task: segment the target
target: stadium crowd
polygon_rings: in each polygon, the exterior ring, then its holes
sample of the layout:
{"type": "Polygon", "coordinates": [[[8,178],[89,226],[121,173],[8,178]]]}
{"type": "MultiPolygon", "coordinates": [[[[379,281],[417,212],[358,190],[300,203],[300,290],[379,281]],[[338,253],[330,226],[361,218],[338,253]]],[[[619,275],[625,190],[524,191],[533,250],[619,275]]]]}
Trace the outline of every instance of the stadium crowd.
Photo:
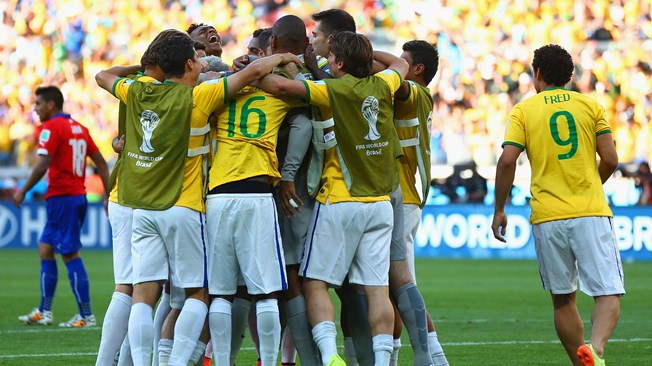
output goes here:
{"type": "Polygon", "coordinates": [[[564,1],[400,1],[391,0],[375,1],[355,0],[307,1],[267,0],[245,1],[221,0],[205,3],[198,0],[172,1],[146,0],[135,3],[124,0],[101,2],[86,0],[9,0],[0,5],[2,39],[0,43],[0,78],[5,81],[0,92],[0,165],[26,167],[34,156],[36,116],[32,111],[34,87],[43,84],[59,84],[66,97],[66,109],[89,127],[103,154],[112,157],[110,143],[116,132],[116,104],[109,103],[90,77],[112,62],[126,64],[134,63],[152,38],[163,28],[185,29],[193,21],[201,20],[213,23],[223,39],[224,59],[228,63],[243,52],[254,29],[268,27],[283,14],[293,13],[304,19],[309,28],[314,24],[309,15],[323,8],[342,8],[354,15],[360,33],[368,34],[376,48],[394,52],[408,39],[424,39],[437,44],[442,60],[441,70],[431,84],[436,106],[432,129],[433,163],[454,165],[474,162],[479,166],[495,165],[507,113],[516,102],[534,93],[529,65],[532,50],[546,43],[557,43],[569,50],[578,64],[572,88],[595,96],[606,108],[622,163],[635,163],[651,160],[652,77],[650,66],[652,51],[652,1],[608,1],[604,0],[564,1]]]}

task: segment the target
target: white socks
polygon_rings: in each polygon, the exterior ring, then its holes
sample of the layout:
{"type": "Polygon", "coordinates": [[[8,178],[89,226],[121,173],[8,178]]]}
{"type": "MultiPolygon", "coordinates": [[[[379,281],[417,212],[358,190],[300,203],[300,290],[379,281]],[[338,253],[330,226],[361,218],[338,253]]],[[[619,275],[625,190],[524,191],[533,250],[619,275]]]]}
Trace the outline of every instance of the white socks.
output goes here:
{"type": "Polygon", "coordinates": [[[232,322],[231,316],[232,304],[224,298],[214,298],[211,304],[209,312],[209,321],[211,338],[211,342],[213,350],[213,359],[216,365],[230,365],[232,322]]]}
{"type": "Polygon", "coordinates": [[[449,364],[447,360],[442,347],[438,340],[437,333],[433,331],[428,333],[428,343],[431,354],[431,356],[435,366],[448,366],[449,364]]]}
{"type": "Polygon", "coordinates": [[[155,360],[156,359],[159,366],[168,366],[170,359],[170,355],[172,351],[174,341],[171,339],[160,339],[157,345],[158,353],[154,355],[155,360]]]}
{"type": "Polygon", "coordinates": [[[402,345],[401,344],[401,340],[402,339],[398,338],[393,340],[393,350],[391,354],[390,361],[390,366],[398,366],[398,362],[399,352],[402,345]]]}
{"type": "Polygon", "coordinates": [[[379,334],[372,337],[372,342],[375,359],[374,366],[389,366],[390,362],[391,355],[393,350],[393,336],[390,334],[379,334]]]}
{"type": "Polygon", "coordinates": [[[144,303],[137,303],[132,305],[129,319],[128,332],[131,349],[132,358],[135,366],[150,366],[153,345],[154,331],[154,326],[152,316],[153,308],[144,303]]]}
{"type": "Polygon", "coordinates": [[[198,341],[196,346],[190,358],[189,364],[192,365],[198,364],[201,358],[202,363],[200,364],[203,365],[203,361],[205,352],[207,347],[207,344],[203,343],[202,341],[198,341]]]}
{"type": "Polygon", "coordinates": [[[276,299],[264,299],[256,302],[257,326],[260,352],[261,366],[275,366],[277,359],[281,336],[281,328],[279,314],[278,303],[276,299]]]}
{"type": "Polygon", "coordinates": [[[336,338],[337,334],[336,328],[334,322],[330,321],[324,321],[315,325],[312,329],[313,338],[321,353],[322,361],[322,365],[327,365],[334,354],[337,354],[336,338]]]}
{"type": "Polygon", "coordinates": [[[96,362],[96,365],[112,365],[115,355],[119,350],[127,334],[128,324],[132,301],[130,296],[121,292],[114,292],[103,321],[101,337],[101,341],[96,362]]]}
{"type": "Polygon", "coordinates": [[[189,360],[196,346],[208,313],[208,308],[206,304],[198,299],[190,298],[185,300],[183,307],[175,325],[174,332],[174,343],[169,364],[172,366],[187,366],[189,360]]]}

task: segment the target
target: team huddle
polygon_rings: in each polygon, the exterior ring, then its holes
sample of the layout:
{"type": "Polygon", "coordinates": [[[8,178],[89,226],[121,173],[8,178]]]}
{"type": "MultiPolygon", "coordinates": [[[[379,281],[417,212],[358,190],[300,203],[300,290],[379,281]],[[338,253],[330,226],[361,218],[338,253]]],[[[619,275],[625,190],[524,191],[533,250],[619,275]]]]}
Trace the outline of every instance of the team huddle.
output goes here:
{"type": "Polygon", "coordinates": [[[114,66],[95,75],[98,84],[122,102],[118,139],[114,142],[121,155],[113,174],[109,216],[113,230],[116,286],[104,323],[97,365],[110,364],[127,337],[130,354],[120,353],[120,358],[131,357],[135,365],[187,365],[201,361],[210,342],[215,365],[234,365],[251,310],[261,366],[275,365],[282,338],[294,344],[303,365],[345,365],[337,351],[334,307],[328,289],[335,286],[349,315],[347,325],[349,363],[388,365],[401,344],[395,340],[393,299],[407,328],[418,365],[448,365],[410,270],[406,236],[414,236],[429,183],[429,120],[433,103],[427,86],[437,71],[439,57],[434,46],[422,40],[406,43],[403,58],[373,50],[367,37],[356,33],[354,19],[346,12],[336,9],[313,14],[317,25],[309,41],[304,21],[292,14],[281,18],[269,29],[260,31],[248,47],[251,54],[237,59],[232,70],[216,69],[197,53],[215,58],[221,56],[220,37],[212,26],[194,23],[187,31],[165,30],[154,39],[137,67],[114,66]],[[151,318],[165,281],[167,290],[151,318]],[[419,190],[414,177],[421,175],[419,190]]]}
{"type": "MultiPolygon", "coordinates": [[[[397,365],[402,324],[407,330],[416,366],[449,365],[415,279],[413,245],[430,184],[430,136],[433,102],[428,86],[439,69],[438,49],[424,40],[405,42],[400,57],[373,49],[367,37],[357,33],[353,17],[341,9],[331,9],[311,15],[316,22],[309,38],[303,20],[290,14],[281,18],[270,28],[256,31],[247,47],[249,52],[227,67],[221,60],[221,38],[213,26],[193,23],[186,31],[164,30],[151,42],[137,66],[114,66],[96,74],[97,84],[119,100],[118,133],[113,146],[120,155],[111,174],[86,129],[62,112],[63,98],[56,87],[38,88],[36,109],[44,125],[39,144],[39,163],[24,188],[13,197],[17,206],[49,167],[75,177],[70,191],[57,187],[51,171],[48,222],[40,241],[42,304],[20,320],[29,324],[51,324],[56,271],[55,252],[64,256],[80,313],[60,326],[79,327],[95,325],[88,295],[88,279],[79,254],[79,231],[87,203],[81,193],[86,156],[92,157],[106,186],[113,241],[115,289],[104,320],[96,365],[146,365],[196,365],[211,357],[217,365],[235,365],[248,326],[262,366],[275,366],[281,348],[283,365],[294,364],[297,353],[303,366],[397,365]],[[340,326],[344,337],[344,359],[338,355],[335,308],[328,289],[334,288],[341,302],[340,326]],[[73,158],[72,170],[57,162],[58,146],[73,158]]],[[[592,273],[608,273],[608,279],[593,279],[587,293],[596,297],[596,311],[608,315],[597,319],[590,344],[584,344],[582,326],[556,329],[574,365],[602,365],[604,346],[616,323],[624,283],[617,248],[612,254],[613,234],[607,202],[584,209],[577,203],[556,211],[560,204],[537,205],[542,193],[562,190],[557,183],[544,183],[553,189],[538,189],[538,182],[546,180],[541,167],[533,179],[533,222],[543,288],[552,291],[557,320],[582,325],[574,302],[579,262],[581,279],[592,273]],[[599,247],[606,253],[587,265],[585,254],[570,250],[542,230],[558,230],[557,219],[583,220],[584,216],[594,216],[588,230],[602,233],[586,248],[599,247]]],[[[572,74],[571,56],[559,46],[549,45],[536,50],[533,65],[539,97],[517,105],[510,117],[503,154],[497,168],[494,236],[503,242],[507,220],[504,208],[519,153],[538,148],[546,132],[525,133],[533,128],[552,128],[552,140],[541,163],[532,157],[533,163],[551,170],[552,159],[582,161],[590,190],[560,192],[559,198],[592,195],[591,203],[600,201],[601,184],[613,173],[617,159],[603,109],[572,94],[550,97],[545,93],[562,93],[572,74]],[[548,124],[528,121],[538,115],[540,98],[553,114],[548,124]],[[560,136],[559,121],[565,122],[572,133],[567,141],[560,136]],[[570,112],[552,103],[581,100],[570,112]],[[572,115],[583,116],[579,133],[572,115]],[[572,150],[558,155],[556,148],[570,145],[572,150]],[[596,151],[602,159],[599,166],[592,164],[596,151]]]]}

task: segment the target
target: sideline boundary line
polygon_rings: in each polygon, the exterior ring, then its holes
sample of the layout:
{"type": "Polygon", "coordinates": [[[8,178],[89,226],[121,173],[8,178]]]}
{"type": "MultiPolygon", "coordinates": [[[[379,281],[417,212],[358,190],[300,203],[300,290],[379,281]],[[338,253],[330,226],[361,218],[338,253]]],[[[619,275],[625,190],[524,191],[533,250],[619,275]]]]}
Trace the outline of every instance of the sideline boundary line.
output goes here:
{"type": "MultiPolygon", "coordinates": [[[[540,344],[558,344],[561,342],[557,340],[540,341],[542,340],[531,340],[529,341],[498,341],[476,342],[450,342],[442,343],[442,347],[467,346],[501,345],[517,345],[540,344]]],[[[74,356],[93,356],[97,355],[97,352],[81,352],[77,353],[60,353],[38,354],[18,354],[0,355],[0,359],[27,358],[53,357],[74,356]]],[[[609,343],[636,342],[645,342],[652,341],[652,338],[632,338],[630,339],[610,339],[609,343]]],[[[240,350],[249,351],[253,351],[255,347],[244,347],[240,350]]],[[[409,343],[401,346],[404,347],[410,347],[409,343]]]]}

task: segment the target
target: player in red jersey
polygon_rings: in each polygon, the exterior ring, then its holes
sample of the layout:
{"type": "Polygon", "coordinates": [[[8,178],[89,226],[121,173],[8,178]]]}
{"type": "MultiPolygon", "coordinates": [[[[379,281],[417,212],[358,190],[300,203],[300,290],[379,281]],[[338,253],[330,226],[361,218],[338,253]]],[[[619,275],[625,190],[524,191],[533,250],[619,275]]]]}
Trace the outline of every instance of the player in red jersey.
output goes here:
{"type": "Polygon", "coordinates": [[[67,268],[72,289],[80,310],[70,321],[59,323],[60,327],[81,327],[92,326],[96,324],[95,318],[91,311],[88,276],[79,253],[81,247],[80,234],[87,210],[86,192],[84,184],[86,167],[86,156],[90,157],[97,168],[105,187],[105,209],[108,195],[108,168],[106,163],[86,128],[63,112],[63,95],[56,86],[38,87],[36,91],[35,110],[43,124],[38,146],[38,162],[25,184],[13,197],[14,204],[20,208],[27,192],[48,172],[48,188],[45,196],[47,203],[47,221],[39,241],[38,251],[41,261],[41,304],[26,315],[20,316],[19,320],[27,324],[49,325],[54,320],[51,309],[58,278],[55,253],[60,254],[67,268]]]}

